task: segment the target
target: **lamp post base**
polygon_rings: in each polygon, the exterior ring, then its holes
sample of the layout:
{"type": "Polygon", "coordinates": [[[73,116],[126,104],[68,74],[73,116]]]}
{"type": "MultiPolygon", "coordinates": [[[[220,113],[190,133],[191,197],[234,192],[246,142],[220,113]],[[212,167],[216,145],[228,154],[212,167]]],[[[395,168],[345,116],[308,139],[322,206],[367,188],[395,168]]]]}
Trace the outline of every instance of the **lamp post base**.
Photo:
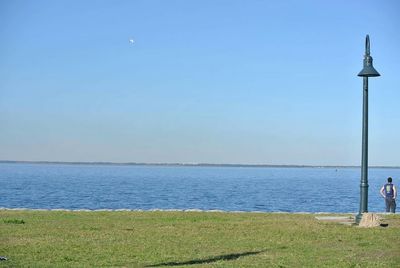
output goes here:
{"type": "Polygon", "coordinates": [[[359,224],[361,220],[363,215],[360,213],[356,215],[355,219],[355,223],[358,225],[359,224]]]}

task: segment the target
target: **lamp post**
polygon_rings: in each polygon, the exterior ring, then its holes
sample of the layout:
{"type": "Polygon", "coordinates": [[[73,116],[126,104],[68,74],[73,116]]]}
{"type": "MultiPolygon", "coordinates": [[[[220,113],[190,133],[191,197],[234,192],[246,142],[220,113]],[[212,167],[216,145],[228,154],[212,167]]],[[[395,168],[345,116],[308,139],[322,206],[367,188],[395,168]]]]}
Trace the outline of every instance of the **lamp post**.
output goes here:
{"type": "Polygon", "coordinates": [[[363,63],[363,68],[357,76],[363,77],[363,108],[362,131],[362,151],[361,172],[360,195],[360,207],[358,215],[356,217],[356,222],[359,223],[362,217],[362,213],[368,212],[368,77],[376,77],[381,75],[373,68],[373,60],[370,54],[370,44],[369,35],[367,35],[365,45],[365,53],[363,63]]]}

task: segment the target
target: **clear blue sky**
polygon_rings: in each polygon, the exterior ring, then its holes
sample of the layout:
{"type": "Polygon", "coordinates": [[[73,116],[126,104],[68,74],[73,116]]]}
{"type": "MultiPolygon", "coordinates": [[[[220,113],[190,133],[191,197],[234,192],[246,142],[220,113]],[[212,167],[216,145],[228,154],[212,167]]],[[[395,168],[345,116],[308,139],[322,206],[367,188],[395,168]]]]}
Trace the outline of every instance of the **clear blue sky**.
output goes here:
{"type": "Polygon", "coordinates": [[[370,34],[374,65],[382,77],[370,79],[370,165],[400,165],[400,68],[400,1],[179,1],[33,1],[3,0],[0,4],[0,160],[152,162],[347,165],[360,165],[361,150],[362,79],[356,76],[362,67],[365,35],[370,34]],[[136,39],[134,45],[129,42],[130,38],[136,39]]]}

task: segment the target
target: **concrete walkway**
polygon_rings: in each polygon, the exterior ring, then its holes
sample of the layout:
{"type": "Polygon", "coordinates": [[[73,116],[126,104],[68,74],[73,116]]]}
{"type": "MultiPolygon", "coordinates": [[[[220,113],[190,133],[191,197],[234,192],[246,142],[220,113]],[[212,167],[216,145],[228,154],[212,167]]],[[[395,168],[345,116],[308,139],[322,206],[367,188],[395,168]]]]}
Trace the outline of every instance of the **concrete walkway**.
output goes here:
{"type": "Polygon", "coordinates": [[[349,225],[353,225],[355,224],[355,220],[354,217],[350,216],[316,216],[315,218],[320,221],[337,223],[342,224],[349,225]]]}

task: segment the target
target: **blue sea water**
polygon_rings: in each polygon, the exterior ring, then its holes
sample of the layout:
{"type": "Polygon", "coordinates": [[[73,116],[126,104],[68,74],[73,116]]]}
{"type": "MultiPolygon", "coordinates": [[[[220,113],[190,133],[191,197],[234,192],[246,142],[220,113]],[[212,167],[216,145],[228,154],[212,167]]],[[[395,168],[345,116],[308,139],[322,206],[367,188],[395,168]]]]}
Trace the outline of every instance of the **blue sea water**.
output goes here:
{"type": "MultiPolygon", "coordinates": [[[[150,166],[108,165],[33,164],[17,163],[0,163],[0,207],[13,208],[54,209],[141,209],[145,210],[156,209],[187,209],[243,211],[289,212],[357,212],[359,207],[360,168],[288,168],[254,167],[150,166]]],[[[378,168],[370,168],[369,173],[369,211],[380,212],[384,211],[384,202],[379,193],[379,189],[389,175],[394,178],[394,182],[398,183],[400,176],[400,169],[378,168]]]]}

